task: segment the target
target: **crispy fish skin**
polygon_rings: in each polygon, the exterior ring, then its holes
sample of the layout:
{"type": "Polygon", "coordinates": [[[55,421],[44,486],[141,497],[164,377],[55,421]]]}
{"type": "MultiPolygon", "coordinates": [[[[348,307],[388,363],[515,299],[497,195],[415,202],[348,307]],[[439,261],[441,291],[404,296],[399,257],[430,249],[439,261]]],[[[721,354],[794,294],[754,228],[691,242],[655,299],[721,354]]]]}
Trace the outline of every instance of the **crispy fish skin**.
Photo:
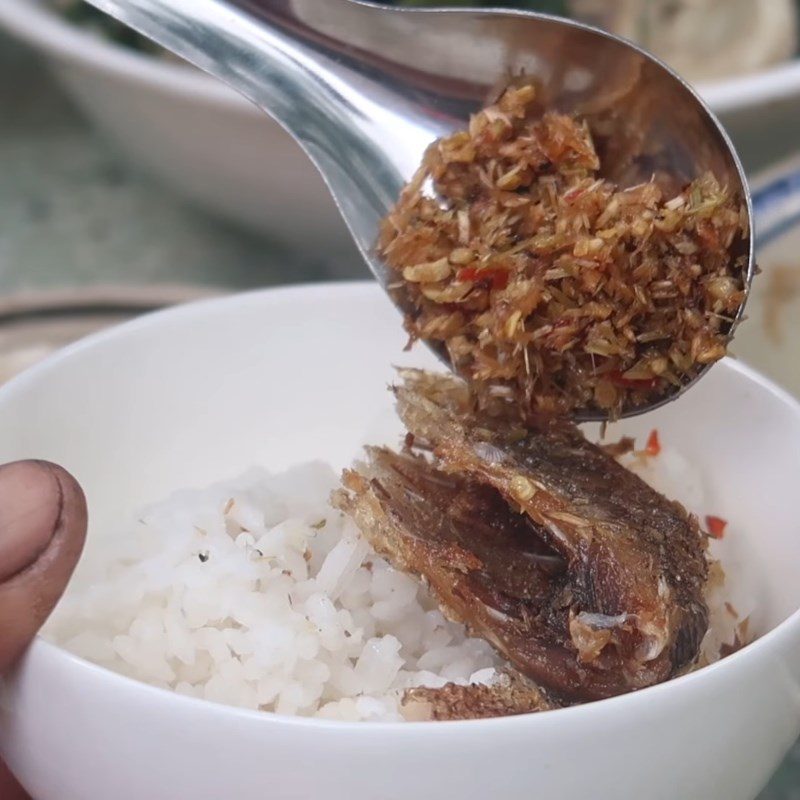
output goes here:
{"type": "MultiPolygon", "coordinates": [[[[533,521],[511,509],[496,490],[441,471],[421,456],[395,453],[385,448],[367,448],[367,462],[345,472],[342,490],[334,494],[333,503],[351,516],[378,552],[386,556],[398,569],[424,577],[448,618],[467,624],[471,631],[489,641],[502,653],[514,639],[535,635],[542,642],[541,651],[549,653],[549,664],[562,658],[559,642],[566,633],[566,563],[537,537],[533,521]]],[[[510,671],[501,682],[491,687],[448,687],[410,690],[407,698],[426,702],[434,719],[451,719],[528,712],[555,707],[554,701],[529,680],[510,671]]]]}
{"type": "Polygon", "coordinates": [[[538,686],[513,669],[500,674],[497,680],[490,685],[475,684],[463,685],[451,683],[439,688],[416,687],[405,692],[402,704],[405,718],[415,720],[453,720],[476,719],[516,715],[554,709],[558,707],[538,686]]]}
{"type": "Polygon", "coordinates": [[[519,670],[565,697],[583,700],[602,698],[666,680],[694,659],[708,624],[708,609],[702,596],[708,572],[704,539],[694,518],[677,503],[669,501],[595,445],[587,441],[576,426],[566,423],[543,423],[539,429],[526,429],[517,422],[513,409],[501,401],[491,408],[478,409],[474,397],[460,379],[403,369],[400,383],[395,389],[399,413],[411,434],[431,444],[443,470],[458,474],[474,482],[491,485],[535,523],[538,536],[566,561],[570,599],[566,636],[555,647],[532,629],[528,638],[487,637],[519,670]]]}
{"type": "Polygon", "coordinates": [[[423,577],[448,618],[466,624],[472,634],[484,638],[525,675],[565,699],[584,699],[627,692],[627,682],[618,670],[592,670],[582,663],[571,641],[570,616],[575,601],[565,561],[544,543],[544,534],[527,515],[516,512],[493,487],[472,482],[459,475],[445,473],[419,456],[401,455],[384,448],[367,448],[367,462],[344,473],[344,490],[334,495],[334,504],[351,516],[373,547],[399,569],[423,577]]]}

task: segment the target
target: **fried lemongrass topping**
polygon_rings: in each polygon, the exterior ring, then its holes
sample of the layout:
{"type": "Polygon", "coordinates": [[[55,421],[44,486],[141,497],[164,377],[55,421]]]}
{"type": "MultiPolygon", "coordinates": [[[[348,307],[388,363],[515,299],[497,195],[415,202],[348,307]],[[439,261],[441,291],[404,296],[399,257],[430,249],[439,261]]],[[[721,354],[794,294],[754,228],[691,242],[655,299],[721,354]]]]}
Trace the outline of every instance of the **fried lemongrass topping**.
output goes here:
{"type": "Polygon", "coordinates": [[[485,397],[500,392],[512,393],[526,414],[564,414],[579,409],[603,410],[611,417],[676,392],[705,366],[725,355],[729,329],[743,302],[746,257],[735,255],[748,234],[745,203],[709,173],[673,193],[664,188],[675,181],[657,179],[624,189],[602,178],[602,166],[587,122],[537,106],[535,87],[524,85],[507,89],[496,104],[473,116],[469,128],[434,143],[381,229],[378,249],[397,276],[396,287],[412,339],[425,339],[446,347],[455,368],[485,397]]]}

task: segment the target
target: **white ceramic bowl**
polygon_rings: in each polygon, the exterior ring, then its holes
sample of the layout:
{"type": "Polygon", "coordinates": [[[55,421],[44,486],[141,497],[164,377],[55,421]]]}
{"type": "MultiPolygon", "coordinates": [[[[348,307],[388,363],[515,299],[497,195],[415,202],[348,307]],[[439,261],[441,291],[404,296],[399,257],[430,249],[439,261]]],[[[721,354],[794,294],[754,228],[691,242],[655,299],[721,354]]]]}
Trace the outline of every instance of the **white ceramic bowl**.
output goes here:
{"type": "MultiPolygon", "coordinates": [[[[399,724],[339,723],[248,712],[172,694],[111,674],[39,640],[4,686],[0,702],[0,750],[37,800],[242,800],[327,798],[331,800],[484,799],[495,796],[508,800],[753,800],[800,731],[800,571],[795,555],[800,525],[794,501],[800,469],[800,405],[750,370],[730,361],[718,365],[678,403],[621,427],[640,436],[652,427],[702,469],[712,511],[731,519],[728,557],[745,571],[759,640],[715,666],[638,693],[567,710],[487,721],[399,724]]],[[[273,290],[180,307],[129,323],[68,348],[0,390],[0,460],[36,456],[60,461],[80,478],[89,496],[92,536],[112,535],[136,507],[182,486],[199,485],[235,474],[255,462],[275,469],[318,456],[343,466],[355,456],[362,441],[376,442],[399,431],[386,385],[392,375],[391,362],[434,364],[423,349],[402,355],[404,338],[396,312],[374,284],[333,284],[273,290]]]]}
{"type": "MultiPolygon", "coordinates": [[[[139,54],[99,38],[71,24],[45,7],[44,0],[1,0],[0,25],[44,53],[53,72],[84,111],[134,161],[183,194],[213,210],[256,229],[273,233],[302,250],[329,253],[332,259],[356,257],[348,235],[320,177],[299,148],[277,124],[225,86],[190,68],[139,54]]],[[[800,61],[794,61],[761,73],[700,87],[700,91],[731,132],[746,168],[767,164],[796,145],[796,133],[800,126],[800,61]]]]}

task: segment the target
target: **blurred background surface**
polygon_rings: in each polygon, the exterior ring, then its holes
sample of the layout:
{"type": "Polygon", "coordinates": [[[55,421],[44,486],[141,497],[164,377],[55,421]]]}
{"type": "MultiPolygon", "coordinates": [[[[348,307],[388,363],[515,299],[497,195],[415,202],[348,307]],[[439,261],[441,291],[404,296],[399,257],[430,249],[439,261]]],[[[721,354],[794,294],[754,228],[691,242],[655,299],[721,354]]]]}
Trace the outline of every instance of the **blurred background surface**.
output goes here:
{"type": "MultiPolygon", "coordinates": [[[[90,331],[153,308],[207,294],[293,282],[367,277],[321,181],[300,151],[277,126],[223,86],[160,53],[116,25],[109,25],[77,0],[0,0],[0,382],[53,349],[90,331]]],[[[773,186],[763,206],[781,204],[781,220],[760,252],[764,270],[735,350],[791,390],[800,393],[800,164],[791,158],[800,154],[800,62],[797,58],[798,4],[793,0],[523,0],[505,3],[577,16],[641,41],[690,77],[726,124],[752,177],[773,166],[761,184],[773,186]]],[[[800,800],[800,747],[785,761],[763,800],[800,800]]],[[[421,0],[407,5],[435,5],[421,0]]]]}

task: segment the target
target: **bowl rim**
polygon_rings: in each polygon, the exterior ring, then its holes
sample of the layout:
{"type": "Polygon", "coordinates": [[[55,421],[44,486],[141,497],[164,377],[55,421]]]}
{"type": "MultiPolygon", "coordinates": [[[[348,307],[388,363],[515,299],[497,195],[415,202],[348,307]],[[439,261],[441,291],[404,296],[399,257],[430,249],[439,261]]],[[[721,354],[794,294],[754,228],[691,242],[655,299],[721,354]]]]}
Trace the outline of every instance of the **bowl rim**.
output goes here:
{"type": "MultiPolygon", "coordinates": [[[[263,116],[262,112],[227,86],[187,65],[167,62],[133,50],[80,28],[37,0],[4,0],[0,7],[0,25],[31,45],[50,55],[75,63],[107,71],[119,78],[162,91],[168,91],[228,108],[263,116]]],[[[715,113],[739,112],[800,96],[800,55],[791,60],[759,71],[720,81],[702,82],[692,86],[715,113]]]]}
{"type": "MultiPolygon", "coordinates": [[[[100,679],[120,688],[142,692],[154,702],[178,702],[188,709],[226,715],[260,724],[287,724],[310,729],[349,730],[397,730],[429,731],[435,736],[437,730],[453,732],[454,728],[505,725],[534,725],[542,727],[579,717],[591,721],[610,711],[631,713],[644,704],[674,692],[701,691],[716,675],[770,656],[786,639],[797,638],[800,622],[800,607],[757,639],[731,655],[701,669],[631,693],[553,711],[487,719],[449,721],[432,724],[427,722],[357,722],[293,716],[234,707],[198,698],[189,697],[127,677],[77,656],[39,636],[21,664],[22,671],[31,659],[43,660],[56,667],[60,664],[79,671],[78,679],[100,679]]],[[[0,408],[18,392],[31,388],[50,371],[93,350],[158,326],[212,313],[228,312],[246,306],[261,306],[323,296],[329,302],[331,293],[340,295],[343,300],[377,295],[380,290],[373,281],[344,281],[339,283],[323,282],[280,286],[205,299],[151,312],[116,326],[94,333],[50,355],[0,388],[0,408]]],[[[749,366],[726,357],[717,367],[738,373],[756,389],[770,394],[800,419],[800,400],[749,366]]]]}

